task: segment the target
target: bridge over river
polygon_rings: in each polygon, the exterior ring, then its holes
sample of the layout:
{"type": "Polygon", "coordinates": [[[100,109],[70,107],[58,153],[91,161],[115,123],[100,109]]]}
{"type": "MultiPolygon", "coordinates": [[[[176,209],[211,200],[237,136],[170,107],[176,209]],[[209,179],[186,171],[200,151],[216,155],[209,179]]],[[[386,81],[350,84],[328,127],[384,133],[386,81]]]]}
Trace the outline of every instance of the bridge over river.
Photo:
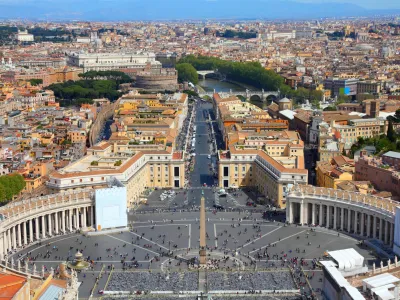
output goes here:
{"type": "Polygon", "coordinates": [[[267,101],[268,96],[274,96],[274,98],[278,98],[281,92],[277,91],[264,91],[263,89],[260,91],[255,91],[247,89],[243,92],[239,91],[234,91],[230,90],[229,92],[219,92],[215,90],[212,92],[200,92],[199,95],[201,97],[208,96],[212,98],[214,93],[218,92],[222,97],[228,97],[233,95],[237,96],[241,96],[247,99],[249,99],[254,96],[258,96],[259,97],[261,101],[267,101]]]}

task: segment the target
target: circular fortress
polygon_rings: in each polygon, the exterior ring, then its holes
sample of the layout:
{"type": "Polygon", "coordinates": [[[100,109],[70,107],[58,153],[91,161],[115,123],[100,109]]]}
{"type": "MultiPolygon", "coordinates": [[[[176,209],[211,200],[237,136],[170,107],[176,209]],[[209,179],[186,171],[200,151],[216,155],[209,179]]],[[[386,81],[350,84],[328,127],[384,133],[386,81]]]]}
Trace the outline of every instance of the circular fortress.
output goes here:
{"type": "Polygon", "coordinates": [[[178,88],[177,77],[177,71],[174,69],[157,69],[153,70],[149,70],[138,72],[136,75],[136,87],[145,89],[162,90],[175,90],[178,88]]]}

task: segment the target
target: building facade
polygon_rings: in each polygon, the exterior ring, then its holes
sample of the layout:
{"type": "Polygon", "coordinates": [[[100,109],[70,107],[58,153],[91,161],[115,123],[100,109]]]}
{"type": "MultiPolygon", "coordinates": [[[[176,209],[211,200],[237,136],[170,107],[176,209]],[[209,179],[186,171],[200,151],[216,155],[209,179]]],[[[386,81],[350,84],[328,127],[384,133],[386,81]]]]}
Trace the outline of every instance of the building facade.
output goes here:
{"type": "Polygon", "coordinates": [[[91,71],[101,71],[116,70],[126,68],[134,68],[140,70],[145,68],[149,64],[154,68],[161,68],[161,62],[156,61],[156,57],[154,53],[83,53],[78,53],[72,52],[67,55],[67,64],[71,66],[82,68],[84,72],[91,71]]]}
{"type": "Polygon", "coordinates": [[[132,151],[129,146],[128,141],[111,144],[106,142],[102,142],[88,149],[86,156],[69,165],[63,169],[51,174],[47,186],[52,192],[57,193],[61,191],[72,191],[88,188],[101,188],[107,185],[109,180],[114,177],[127,187],[127,206],[132,207],[139,204],[143,192],[148,188],[181,188],[185,185],[184,158],[182,152],[174,152],[169,148],[165,150],[150,150],[132,151]]]}
{"type": "Polygon", "coordinates": [[[290,150],[290,156],[286,157],[282,157],[280,146],[269,146],[280,149],[270,149],[269,152],[255,148],[247,147],[243,149],[231,146],[229,151],[219,153],[218,178],[219,186],[222,188],[232,187],[236,188],[249,186],[254,187],[264,196],[265,200],[279,207],[285,207],[287,194],[295,182],[302,183],[306,183],[308,179],[308,172],[304,167],[304,162],[303,145],[298,148],[294,147],[290,150]],[[299,151],[297,158],[295,151],[299,151]]]}

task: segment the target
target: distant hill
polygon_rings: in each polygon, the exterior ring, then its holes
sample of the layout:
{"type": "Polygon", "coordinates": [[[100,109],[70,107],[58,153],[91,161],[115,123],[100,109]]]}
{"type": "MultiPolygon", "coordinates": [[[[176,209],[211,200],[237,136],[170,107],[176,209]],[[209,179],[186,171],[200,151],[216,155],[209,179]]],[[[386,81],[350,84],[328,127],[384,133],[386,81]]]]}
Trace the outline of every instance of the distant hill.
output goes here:
{"type": "Polygon", "coordinates": [[[115,21],[138,20],[164,20],[187,19],[253,19],[257,18],[270,19],[310,19],[330,17],[371,16],[375,15],[400,14],[400,9],[394,10],[369,10],[354,4],[342,3],[303,3],[292,1],[266,0],[139,0],[58,0],[51,1],[47,0],[28,1],[23,4],[19,1],[12,2],[8,1],[4,2],[0,1],[0,18],[7,19],[14,18],[38,20],[90,20],[115,21]]]}

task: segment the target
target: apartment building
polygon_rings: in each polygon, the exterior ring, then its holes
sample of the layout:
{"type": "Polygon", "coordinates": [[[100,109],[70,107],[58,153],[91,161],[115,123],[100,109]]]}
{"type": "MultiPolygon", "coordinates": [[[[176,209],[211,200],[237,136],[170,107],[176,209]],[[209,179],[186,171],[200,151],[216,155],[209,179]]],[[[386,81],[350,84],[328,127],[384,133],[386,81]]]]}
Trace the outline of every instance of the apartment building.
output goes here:
{"type": "Polygon", "coordinates": [[[350,120],[348,125],[339,125],[333,124],[332,128],[333,127],[340,142],[345,143],[354,143],[357,141],[358,137],[369,138],[380,135],[386,132],[385,127],[385,121],[377,118],[371,118],[369,119],[358,119],[350,120]]]}
{"type": "MultiPolygon", "coordinates": [[[[246,144],[252,138],[252,145],[258,144],[262,145],[264,137],[267,137],[266,133],[276,130],[281,131],[287,131],[290,123],[286,120],[272,119],[269,113],[252,104],[247,102],[243,102],[235,96],[224,97],[215,92],[213,99],[213,104],[217,119],[218,125],[222,133],[226,148],[227,149],[232,145],[239,143],[243,143],[246,144]]],[[[290,104],[290,100],[289,102],[282,102],[282,106],[290,104]]]]}
{"type": "Polygon", "coordinates": [[[390,151],[379,157],[368,156],[365,150],[360,152],[360,157],[355,164],[355,180],[362,181],[370,181],[377,190],[389,192],[396,196],[400,196],[400,154],[396,152],[390,151]]]}
{"type": "Polygon", "coordinates": [[[381,92],[382,84],[381,82],[371,81],[358,81],[357,84],[357,94],[369,93],[370,94],[378,94],[381,92]]]}
{"type": "Polygon", "coordinates": [[[144,69],[149,63],[152,68],[161,68],[162,64],[160,62],[156,61],[156,57],[154,53],[143,53],[139,52],[133,53],[87,53],[71,52],[67,57],[67,62],[69,66],[73,66],[81,68],[86,72],[89,71],[99,71],[116,70],[124,68],[134,68],[140,70],[144,69]]]}
{"type": "Polygon", "coordinates": [[[67,139],[72,143],[86,143],[87,136],[86,131],[87,130],[82,130],[74,128],[72,129],[67,131],[67,139]]]}
{"type": "Polygon", "coordinates": [[[331,91],[331,95],[334,97],[341,95],[339,94],[344,94],[350,96],[355,96],[357,93],[357,84],[359,81],[359,79],[353,78],[346,79],[334,78],[328,78],[324,80],[324,89],[329,90],[331,91]]]}
{"type": "Polygon", "coordinates": [[[306,184],[308,179],[308,170],[304,169],[304,161],[303,144],[292,144],[289,142],[290,145],[285,153],[285,147],[281,145],[266,145],[264,149],[259,149],[253,146],[231,146],[228,151],[219,152],[219,164],[218,181],[220,187],[237,187],[235,188],[250,186],[257,189],[259,193],[265,197],[265,200],[279,207],[285,207],[286,203],[286,196],[288,192],[295,183],[306,184]]]}
{"type": "Polygon", "coordinates": [[[316,178],[317,186],[336,189],[338,184],[345,181],[350,181],[354,180],[354,172],[355,170],[354,161],[343,155],[333,157],[330,161],[318,161],[316,169],[316,178]]]}
{"type": "Polygon", "coordinates": [[[50,190],[55,193],[60,191],[77,190],[89,187],[98,188],[107,186],[109,180],[114,177],[120,181],[127,187],[128,201],[127,205],[130,207],[139,204],[141,194],[148,188],[182,188],[185,184],[184,161],[183,153],[179,152],[173,152],[169,146],[163,150],[147,150],[133,151],[128,142],[119,141],[112,144],[102,141],[87,150],[87,155],[82,158],[58,171],[51,174],[47,185],[50,190]]]}
{"type": "Polygon", "coordinates": [[[117,132],[126,132],[125,136],[130,139],[132,143],[161,143],[167,146],[174,146],[176,137],[181,129],[188,112],[188,95],[183,93],[177,93],[170,95],[153,94],[151,95],[141,95],[136,90],[121,97],[118,102],[119,104],[115,111],[114,117],[115,123],[113,126],[117,132]]]}

